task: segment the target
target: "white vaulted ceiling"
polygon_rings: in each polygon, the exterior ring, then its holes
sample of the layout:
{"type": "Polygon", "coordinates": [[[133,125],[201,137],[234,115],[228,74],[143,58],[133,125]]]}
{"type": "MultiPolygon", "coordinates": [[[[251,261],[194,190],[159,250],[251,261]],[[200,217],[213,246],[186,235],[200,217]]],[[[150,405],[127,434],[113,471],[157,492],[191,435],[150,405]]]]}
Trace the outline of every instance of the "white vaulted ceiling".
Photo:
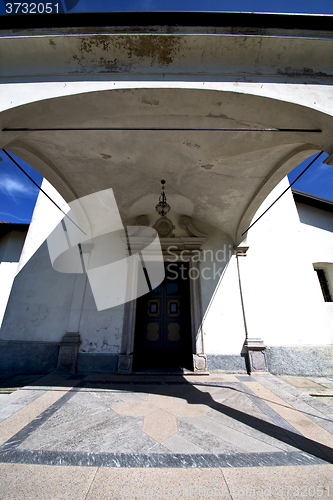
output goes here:
{"type": "Polygon", "coordinates": [[[240,235],[246,228],[260,204],[273,188],[294,166],[314,152],[330,144],[333,117],[309,108],[273,99],[229,92],[205,90],[156,88],[141,88],[92,92],[44,100],[14,108],[1,114],[1,129],[25,128],[38,130],[1,132],[2,145],[29,162],[43,174],[68,201],[108,188],[113,188],[123,221],[154,210],[160,190],[160,179],[166,179],[168,200],[174,212],[191,216],[229,233],[235,242],[241,240],[240,235]],[[292,129],[301,131],[247,131],[243,129],[292,129]],[[242,130],[208,130],[217,128],[242,130]],[[318,129],[323,132],[305,132],[318,129]]]}

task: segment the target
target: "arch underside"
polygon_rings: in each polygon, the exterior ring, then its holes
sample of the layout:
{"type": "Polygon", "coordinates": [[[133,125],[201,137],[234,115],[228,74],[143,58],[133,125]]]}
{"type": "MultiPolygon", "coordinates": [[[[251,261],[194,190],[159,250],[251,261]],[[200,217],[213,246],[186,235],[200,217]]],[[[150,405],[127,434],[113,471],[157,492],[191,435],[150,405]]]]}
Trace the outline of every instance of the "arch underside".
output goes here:
{"type": "Polygon", "coordinates": [[[229,235],[236,244],[242,240],[241,234],[247,227],[262,202],[283,177],[299,163],[316,151],[329,148],[333,117],[306,107],[270,98],[222,91],[167,88],[148,88],[92,92],[44,100],[17,107],[1,113],[1,147],[13,152],[28,162],[50,181],[68,202],[103,189],[112,188],[124,223],[140,215],[153,212],[159,195],[161,178],[167,181],[167,196],[173,212],[189,216],[220,229],[229,235]],[[292,129],[298,131],[254,131],[229,129],[292,129]],[[39,129],[32,131],[3,131],[4,128],[13,129],[18,128],[39,129]]]}

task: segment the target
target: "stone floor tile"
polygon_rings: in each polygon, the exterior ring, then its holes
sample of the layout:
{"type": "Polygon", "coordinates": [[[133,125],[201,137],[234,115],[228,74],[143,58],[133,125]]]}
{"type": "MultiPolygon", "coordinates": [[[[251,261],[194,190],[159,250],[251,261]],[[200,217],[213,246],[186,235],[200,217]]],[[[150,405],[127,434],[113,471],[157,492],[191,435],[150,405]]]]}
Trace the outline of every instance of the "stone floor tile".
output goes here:
{"type": "Polygon", "coordinates": [[[93,483],[86,500],[108,500],[112,499],[123,500],[132,500],[136,499],[143,500],[203,500],[209,498],[219,500],[232,500],[222,473],[221,469],[184,469],[180,468],[166,469],[159,468],[155,469],[133,469],[129,470],[123,469],[100,468],[95,477],[93,483]]]}
{"type": "Polygon", "coordinates": [[[5,399],[0,402],[0,408],[3,408],[11,404],[22,404],[26,405],[32,402],[39,397],[47,392],[47,388],[32,388],[26,387],[21,389],[10,394],[6,395],[6,399],[5,399]]]}
{"type": "Polygon", "coordinates": [[[9,418],[20,410],[26,406],[26,405],[22,403],[23,404],[12,404],[8,405],[3,408],[0,409],[0,423],[9,418]]]}
{"type": "Polygon", "coordinates": [[[177,418],[178,430],[177,437],[183,437],[199,446],[200,447],[205,450],[206,453],[232,453],[243,452],[244,450],[240,447],[235,446],[223,441],[223,437],[218,437],[215,435],[202,428],[201,427],[200,432],[197,427],[192,424],[192,418],[177,418]]]}
{"type": "Polygon", "coordinates": [[[60,390],[57,388],[42,395],[34,401],[23,408],[7,419],[0,423],[0,445],[6,442],[6,441],[24,427],[55,402],[68,392],[68,390],[60,390]]]}
{"type": "Polygon", "coordinates": [[[53,416],[19,446],[19,449],[48,450],[53,451],[59,450],[63,451],[102,452],[125,453],[138,453],[150,450],[155,444],[155,440],[142,432],[143,417],[134,417],[120,416],[110,410],[105,409],[98,412],[88,411],[81,415],[62,410],[53,415],[53,416]]]}
{"type": "Polygon", "coordinates": [[[4,393],[0,393],[0,408],[2,408],[9,404],[10,404],[10,395],[14,393],[8,394],[4,393]]]}
{"type": "Polygon", "coordinates": [[[333,387],[333,382],[332,378],[324,377],[309,377],[311,380],[320,385],[322,385],[325,387],[333,387]]]}
{"type": "Polygon", "coordinates": [[[333,397],[329,397],[325,396],[320,398],[321,402],[333,408],[333,397]]]}
{"type": "Polygon", "coordinates": [[[148,392],[147,394],[139,392],[134,393],[132,392],[128,392],[121,390],[113,390],[112,393],[114,396],[124,402],[129,401],[147,401],[149,396],[148,392]]]}
{"type": "Polygon", "coordinates": [[[320,384],[319,384],[307,377],[292,376],[280,375],[279,378],[292,385],[295,387],[303,389],[313,389],[320,388],[320,384]]]}
{"type": "MultiPolygon", "coordinates": [[[[264,412],[261,405],[255,403],[259,403],[258,398],[249,397],[249,396],[242,392],[235,392],[228,398],[222,403],[229,407],[242,412],[246,414],[254,416],[263,421],[272,422],[272,418],[264,412]]],[[[251,387],[251,385],[248,386],[251,387]]]]}
{"type": "Polygon", "coordinates": [[[197,454],[206,454],[207,451],[191,441],[178,434],[175,434],[163,441],[161,444],[173,453],[197,454]]]}
{"type": "Polygon", "coordinates": [[[172,401],[166,409],[170,413],[177,417],[188,417],[186,416],[193,417],[203,415],[208,412],[210,408],[204,405],[200,404],[189,404],[185,401],[177,400],[179,401],[172,401]]]}
{"type": "Polygon", "coordinates": [[[145,416],[143,425],[142,429],[147,435],[151,437],[155,440],[160,443],[177,432],[177,424],[176,417],[165,411],[161,409],[159,409],[154,412],[149,414],[150,415],[145,416]]]}
{"type": "Polygon", "coordinates": [[[266,403],[277,413],[293,426],[293,427],[307,438],[332,449],[332,453],[329,455],[333,457],[333,435],[325,429],[314,422],[308,417],[302,413],[296,410],[290,405],[274,393],[265,388],[262,384],[256,382],[249,384],[245,383],[257,396],[265,400],[266,403]]]}
{"type": "Polygon", "coordinates": [[[95,467],[57,467],[38,465],[12,464],[0,464],[0,498],[6,500],[85,500],[97,470],[95,467]]]}
{"type": "Polygon", "coordinates": [[[233,500],[246,500],[248,499],[273,500],[277,499],[282,500],[297,499],[301,500],[333,498],[333,465],[313,465],[311,466],[250,467],[248,468],[227,468],[222,469],[228,487],[233,500]]]}
{"type": "Polygon", "coordinates": [[[113,411],[114,411],[120,415],[129,416],[145,416],[157,410],[156,406],[148,401],[128,401],[112,406],[113,411]]]}
{"type": "Polygon", "coordinates": [[[205,417],[217,422],[231,429],[234,429],[243,434],[259,440],[285,451],[295,451],[295,443],[288,437],[283,428],[282,428],[277,425],[270,423],[268,419],[261,415],[254,415],[254,421],[250,420],[251,414],[241,411],[242,420],[229,416],[223,409],[217,408],[207,413],[205,417]]]}
{"type": "Polygon", "coordinates": [[[196,417],[186,420],[186,422],[196,427],[200,431],[202,430],[214,435],[238,449],[239,451],[251,453],[256,452],[271,452],[282,451],[277,446],[273,446],[265,442],[265,435],[262,436],[262,440],[257,439],[245,434],[238,430],[227,426],[206,416],[202,416],[200,417],[196,417]]]}
{"type": "Polygon", "coordinates": [[[184,377],[186,380],[194,384],[197,382],[215,382],[219,383],[238,382],[237,376],[232,374],[215,374],[213,373],[211,374],[199,376],[193,376],[189,375],[184,377]]]}
{"type": "MultiPolygon", "coordinates": [[[[220,387],[212,385],[196,385],[195,387],[198,392],[197,397],[198,403],[201,399],[203,403],[208,402],[209,404],[210,398],[216,401],[223,402],[234,393],[235,386],[229,386],[220,387]]],[[[192,393],[190,398],[186,386],[175,391],[175,397],[186,399],[191,399],[191,403],[194,399],[192,393]]]]}
{"type": "Polygon", "coordinates": [[[149,403],[155,405],[159,408],[163,409],[167,409],[174,401],[173,395],[167,395],[155,393],[153,394],[149,394],[148,399],[149,403]]]}
{"type": "Polygon", "coordinates": [[[98,391],[93,390],[91,391],[86,391],[108,408],[110,408],[115,405],[123,402],[123,400],[121,399],[111,391],[104,390],[98,391]]]}
{"type": "Polygon", "coordinates": [[[310,418],[314,408],[325,419],[330,418],[333,422],[333,410],[329,407],[320,401],[320,398],[316,398],[309,396],[307,392],[294,387],[277,377],[271,376],[256,376],[257,380],[265,387],[281,397],[282,399],[301,411],[310,413],[310,418]]]}

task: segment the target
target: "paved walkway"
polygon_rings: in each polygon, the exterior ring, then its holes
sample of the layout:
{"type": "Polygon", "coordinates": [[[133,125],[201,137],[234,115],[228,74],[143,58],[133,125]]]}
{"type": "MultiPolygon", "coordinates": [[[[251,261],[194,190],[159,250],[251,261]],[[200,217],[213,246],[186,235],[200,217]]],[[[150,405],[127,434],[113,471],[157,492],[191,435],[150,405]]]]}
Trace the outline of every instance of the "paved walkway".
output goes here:
{"type": "Polygon", "coordinates": [[[333,498],[333,408],[305,392],[309,390],[315,393],[331,391],[333,379],[278,378],[268,374],[252,376],[232,374],[218,375],[159,376],[79,375],[68,377],[53,374],[43,377],[12,393],[0,395],[0,499],[9,499],[106,499],[163,498],[202,499],[206,498],[241,499],[333,498]]]}

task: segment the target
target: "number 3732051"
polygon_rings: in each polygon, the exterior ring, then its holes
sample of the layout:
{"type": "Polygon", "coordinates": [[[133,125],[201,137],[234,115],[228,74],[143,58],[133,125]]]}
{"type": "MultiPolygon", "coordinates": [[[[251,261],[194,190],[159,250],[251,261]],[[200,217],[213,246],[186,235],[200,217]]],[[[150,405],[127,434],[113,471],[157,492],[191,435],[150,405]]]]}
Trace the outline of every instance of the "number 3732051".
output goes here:
{"type": "Polygon", "coordinates": [[[52,13],[59,13],[59,3],[50,3],[52,2],[43,3],[39,3],[5,3],[6,9],[6,13],[9,14],[34,14],[32,13],[40,14],[47,13],[45,14],[52,13]]]}

